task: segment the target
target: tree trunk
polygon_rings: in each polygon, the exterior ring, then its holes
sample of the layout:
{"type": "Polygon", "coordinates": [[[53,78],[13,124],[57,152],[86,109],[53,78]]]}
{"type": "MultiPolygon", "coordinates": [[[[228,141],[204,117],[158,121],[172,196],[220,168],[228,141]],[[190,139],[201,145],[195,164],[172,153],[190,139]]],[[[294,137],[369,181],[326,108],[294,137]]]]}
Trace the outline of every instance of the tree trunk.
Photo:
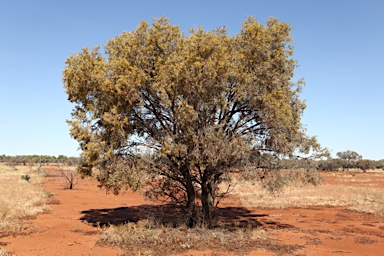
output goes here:
{"type": "Polygon", "coordinates": [[[186,180],[187,198],[187,202],[186,209],[188,221],[187,222],[187,226],[190,228],[192,228],[196,226],[197,222],[197,217],[195,201],[195,189],[194,187],[190,176],[188,172],[186,175],[186,180]]]}
{"type": "Polygon", "coordinates": [[[70,185],[69,189],[72,190],[73,189],[74,181],[74,176],[73,172],[70,173],[70,177],[69,181],[70,185]]]}
{"type": "Polygon", "coordinates": [[[212,183],[211,185],[208,181],[204,181],[202,184],[202,189],[201,200],[202,204],[203,222],[204,225],[209,228],[212,228],[213,211],[215,196],[215,192],[212,188],[212,183]]]}

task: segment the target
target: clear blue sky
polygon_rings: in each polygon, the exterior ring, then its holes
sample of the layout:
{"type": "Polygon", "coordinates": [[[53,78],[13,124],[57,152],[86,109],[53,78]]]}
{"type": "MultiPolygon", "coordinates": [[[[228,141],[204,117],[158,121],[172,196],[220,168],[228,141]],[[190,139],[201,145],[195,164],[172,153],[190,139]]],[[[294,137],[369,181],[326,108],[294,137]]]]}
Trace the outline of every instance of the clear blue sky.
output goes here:
{"type": "Polygon", "coordinates": [[[307,84],[301,96],[308,104],[302,120],[311,135],[317,135],[321,144],[332,150],[333,157],[339,151],[354,150],[368,159],[384,159],[384,103],[384,86],[382,77],[384,73],[384,1],[380,0],[308,0],[200,1],[173,1],[169,0],[125,1],[68,0],[64,1],[38,0],[0,1],[0,154],[15,155],[34,154],[78,156],[78,143],[70,138],[68,127],[65,120],[70,118],[72,106],[68,101],[62,85],[62,72],[67,57],[84,47],[103,46],[109,39],[123,32],[134,30],[141,20],[151,21],[153,17],[167,16],[172,24],[179,25],[183,31],[199,24],[208,30],[225,25],[230,35],[239,32],[243,21],[250,15],[264,23],[267,18],[272,16],[293,26],[292,35],[294,39],[295,56],[300,66],[296,71],[297,78],[304,77],[307,84]]]}

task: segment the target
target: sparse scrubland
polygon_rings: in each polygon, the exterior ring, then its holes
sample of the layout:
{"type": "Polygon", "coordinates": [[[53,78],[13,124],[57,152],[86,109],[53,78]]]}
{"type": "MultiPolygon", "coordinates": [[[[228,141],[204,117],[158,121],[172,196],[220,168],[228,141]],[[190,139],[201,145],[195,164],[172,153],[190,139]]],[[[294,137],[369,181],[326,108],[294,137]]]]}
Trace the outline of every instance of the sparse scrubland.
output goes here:
{"type": "Polygon", "coordinates": [[[22,234],[26,228],[25,219],[35,218],[37,214],[47,212],[49,209],[48,204],[51,197],[51,193],[43,189],[41,185],[45,180],[41,174],[31,172],[31,168],[26,166],[7,166],[0,163],[0,237],[22,234]],[[28,179],[24,177],[30,177],[28,179]]]}
{"type": "MultiPolygon", "coordinates": [[[[241,209],[257,216],[260,214],[266,217],[247,217],[247,213],[238,218],[235,211],[224,217],[219,212],[217,221],[210,229],[204,226],[189,228],[183,220],[174,218],[163,220],[164,216],[153,213],[140,217],[138,221],[130,221],[126,224],[106,225],[95,223],[98,229],[91,234],[99,237],[98,245],[119,248],[128,255],[182,255],[203,252],[208,255],[247,255],[255,250],[269,252],[276,255],[299,255],[305,250],[311,250],[311,243],[327,243],[324,239],[314,240],[305,233],[325,232],[336,239],[341,235],[354,239],[356,246],[363,246],[369,242],[374,245],[380,243],[381,235],[372,231],[361,231],[361,227],[352,229],[326,229],[318,231],[309,227],[304,229],[299,224],[307,220],[303,219],[284,231],[291,236],[301,231],[305,244],[292,240],[287,241],[276,237],[276,230],[264,224],[277,218],[283,227],[287,221],[287,212],[295,208],[301,213],[315,208],[319,214],[328,211],[329,207],[340,207],[337,209],[348,209],[349,212],[340,212],[337,218],[344,218],[343,216],[356,216],[356,212],[362,212],[364,221],[363,225],[379,225],[379,231],[382,225],[377,221],[384,216],[384,172],[380,170],[369,170],[365,173],[361,170],[354,169],[349,171],[339,172],[322,172],[323,183],[317,186],[299,184],[284,186],[281,191],[271,191],[262,184],[253,184],[249,181],[238,180],[236,185],[227,198],[222,201],[220,205],[223,213],[232,207],[241,209]],[[371,222],[366,222],[373,218],[379,218],[371,222]],[[265,214],[272,211],[274,214],[265,214]],[[263,223],[262,218],[267,218],[263,223]],[[281,211],[274,213],[276,209],[281,211]]],[[[17,236],[21,234],[33,234],[39,227],[27,226],[25,219],[34,218],[38,213],[47,212],[49,203],[55,200],[50,193],[44,190],[41,185],[44,181],[44,176],[37,173],[37,167],[0,165],[0,203],[1,222],[0,237],[11,236],[17,236]],[[29,175],[29,181],[20,177],[24,175],[29,175]]],[[[60,173],[61,169],[54,166],[40,168],[43,174],[47,177],[46,182],[55,182],[59,190],[68,191],[65,179],[59,176],[47,176],[52,173],[60,173]]],[[[6,244],[0,244],[0,256],[14,255],[7,250],[6,244]]],[[[75,230],[78,234],[83,233],[81,221],[75,230]]],[[[75,189],[72,193],[80,193],[83,188],[79,180],[80,190],[75,189]]],[[[219,190],[226,188],[224,183],[219,190]]],[[[330,218],[329,222],[336,221],[330,218]]],[[[309,226],[314,222],[308,222],[309,226]]]]}
{"type": "MultiPolygon", "coordinates": [[[[103,227],[100,243],[117,246],[126,250],[138,252],[138,255],[150,255],[157,251],[165,254],[185,252],[189,250],[209,250],[235,253],[241,255],[257,248],[263,248],[278,255],[286,253],[291,254],[301,246],[282,244],[272,239],[269,232],[248,222],[242,223],[234,221],[230,224],[219,221],[214,229],[201,228],[189,229],[185,226],[165,225],[155,220],[148,219],[137,223],[129,223],[122,225],[103,227]]],[[[341,172],[335,173],[323,172],[324,183],[317,186],[308,185],[286,186],[280,191],[271,193],[259,184],[252,184],[248,181],[239,181],[224,204],[232,204],[249,209],[282,209],[306,207],[341,207],[353,211],[373,214],[380,217],[384,217],[384,190],[381,186],[373,187],[371,180],[363,177],[363,171],[354,170],[350,172],[341,172]],[[331,177],[335,183],[325,181],[331,177]]],[[[377,182],[384,182],[384,171],[367,171],[377,182]]]]}
{"type": "MultiPolygon", "coordinates": [[[[260,185],[255,185],[245,182],[238,185],[231,195],[237,198],[243,207],[250,207],[274,209],[283,209],[294,207],[323,206],[328,207],[341,206],[351,210],[367,213],[372,213],[379,216],[384,216],[384,190],[381,188],[370,187],[370,181],[366,181],[365,185],[361,185],[364,179],[358,179],[359,183],[355,184],[357,180],[353,175],[346,174],[339,184],[322,184],[318,186],[289,186],[277,193],[272,194],[262,189],[260,185]]],[[[382,177],[384,183],[384,172],[377,172],[377,176],[382,177]]],[[[324,173],[328,175],[336,175],[333,173],[324,173]]]]}
{"type": "Polygon", "coordinates": [[[290,254],[302,246],[296,245],[286,244],[270,239],[268,232],[262,228],[255,226],[255,224],[243,222],[223,223],[218,223],[216,227],[212,229],[204,227],[198,227],[191,229],[186,226],[173,227],[172,225],[165,225],[150,219],[133,223],[129,223],[122,225],[112,226],[104,228],[98,244],[117,246],[130,253],[134,252],[138,255],[171,255],[185,253],[190,250],[197,251],[207,250],[216,252],[209,255],[226,255],[230,254],[239,255],[246,255],[253,250],[260,249],[264,249],[280,255],[286,253],[290,254]]]}

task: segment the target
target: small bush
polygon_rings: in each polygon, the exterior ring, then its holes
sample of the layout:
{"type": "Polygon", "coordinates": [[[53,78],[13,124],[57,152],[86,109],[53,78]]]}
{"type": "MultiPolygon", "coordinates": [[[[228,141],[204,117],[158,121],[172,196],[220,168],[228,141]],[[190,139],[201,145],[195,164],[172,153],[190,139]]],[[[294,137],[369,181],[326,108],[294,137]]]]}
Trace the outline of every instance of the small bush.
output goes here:
{"type": "Polygon", "coordinates": [[[360,169],[364,172],[365,172],[370,169],[375,169],[375,162],[371,160],[364,159],[357,161],[356,167],[360,169]]]}
{"type": "Polygon", "coordinates": [[[289,181],[288,175],[279,171],[272,171],[270,172],[266,172],[264,177],[261,181],[261,184],[263,188],[271,194],[273,194],[277,192],[281,192],[284,187],[288,185],[289,181]]]}
{"type": "Polygon", "coordinates": [[[322,177],[320,176],[319,172],[314,169],[299,169],[297,170],[284,171],[276,170],[264,171],[259,179],[262,187],[266,191],[271,194],[276,194],[283,191],[283,189],[289,186],[303,186],[310,184],[316,186],[320,185],[322,181],[322,177]]]}
{"type": "Polygon", "coordinates": [[[26,181],[29,182],[30,178],[31,177],[27,174],[24,175],[23,176],[22,174],[21,179],[26,181]]]}

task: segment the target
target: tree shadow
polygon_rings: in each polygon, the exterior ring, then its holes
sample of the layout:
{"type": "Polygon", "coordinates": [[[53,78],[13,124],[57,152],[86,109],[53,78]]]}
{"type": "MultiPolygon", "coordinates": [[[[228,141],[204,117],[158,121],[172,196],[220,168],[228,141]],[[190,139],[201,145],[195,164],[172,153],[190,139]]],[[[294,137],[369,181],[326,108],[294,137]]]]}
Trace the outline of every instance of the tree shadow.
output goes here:
{"type": "Polygon", "coordinates": [[[169,205],[153,205],[143,204],[143,205],[127,207],[112,208],[96,209],[92,209],[80,212],[84,215],[79,219],[95,226],[104,226],[124,224],[130,222],[137,222],[141,220],[167,218],[176,217],[179,210],[175,211],[171,210],[169,205]]]}
{"type": "MultiPolygon", "coordinates": [[[[101,226],[118,225],[133,222],[135,223],[139,221],[150,219],[162,224],[169,225],[176,227],[185,222],[185,217],[182,210],[172,205],[154,205],[145,204],[137,206],[99,209],[92,209],[80,212],[84,215],[79,220],[92,224],[94,226],[101,226]]],[[[257,214],[243,207],[225,207],[216,209],[216,214],[217,220],[221,224],[217,226],[232,228],[230,227],[253,227],[251,228],[259,227],[276,229],[277,228],[292,228],[292,226],[268,220],[268,214],[257,214]]]]}

